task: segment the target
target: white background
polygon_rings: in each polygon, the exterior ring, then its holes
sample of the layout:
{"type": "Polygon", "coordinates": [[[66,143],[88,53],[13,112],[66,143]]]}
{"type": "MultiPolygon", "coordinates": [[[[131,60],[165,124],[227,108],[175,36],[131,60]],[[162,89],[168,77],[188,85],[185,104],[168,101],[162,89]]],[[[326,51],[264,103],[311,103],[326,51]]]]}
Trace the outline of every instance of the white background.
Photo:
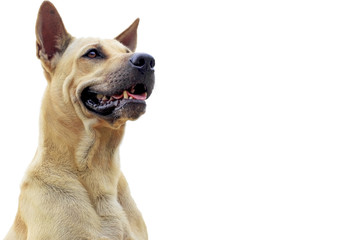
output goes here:
{"type": "MultiPolygon", "coordinates": [[[[357,1],[329,1],[311,0],[295,1],[265,0],[243,1],[161,1],[89,0],[67,1],[53,0],[69,32],[76,37],[90,36],[113,38],[129,26],[136,17],[140,17],[138,51],[151,53],[156,59],[156,87],[148,103],[147,113],[137,121],[129,123],[120,151],[122,168],[127,177],[134,197],[144,216],[151,240],[217,239],[292,239],[360,239],[360,73],[360,7],[357,1]]],[[[0,190],[0,238],[4,237],[15,217],[21,179],[35,152],[37,146],[39,109],[46,82],[35,54],[35,21],[41,0],[0,2],[1,90],[0,134],[1,145],[0,190]]]]}

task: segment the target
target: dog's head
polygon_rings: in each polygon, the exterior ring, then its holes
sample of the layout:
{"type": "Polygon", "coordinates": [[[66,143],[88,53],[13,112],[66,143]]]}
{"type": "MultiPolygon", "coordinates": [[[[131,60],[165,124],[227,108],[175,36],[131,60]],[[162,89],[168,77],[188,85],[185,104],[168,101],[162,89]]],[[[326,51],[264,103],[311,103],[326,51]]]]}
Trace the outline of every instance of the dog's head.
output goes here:
{"type": "Polygon", "coordinates": [[[139,22],[139,18],[128,28],[114,39],[81,38],[77,39],[71,36],[66,30],[59,14],[53,4],[48,1],[44,1],[40,8],[36,25],[37,49],[37,56],[41,60],[48,83],[48,90],[52,103],[56,109],[67,109],[68,114],[76,114],[81,120],[92,118],[113,126],[121,124],[128,120],[135,120],[145,112],[145,100],[151,95],[154,85],[154,69],[155,61],[153,57],[144,53],[134,53],[137,41],[137,29],[139,22]]]}

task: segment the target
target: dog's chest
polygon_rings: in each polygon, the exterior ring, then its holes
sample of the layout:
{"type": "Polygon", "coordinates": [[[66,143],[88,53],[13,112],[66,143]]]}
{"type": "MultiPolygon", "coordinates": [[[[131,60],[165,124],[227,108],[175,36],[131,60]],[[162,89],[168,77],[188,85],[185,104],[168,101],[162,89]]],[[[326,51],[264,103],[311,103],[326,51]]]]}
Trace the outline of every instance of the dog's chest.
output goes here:
{"type": "Polygon", "coordinates": [[[103,197],[99,198],[96,204],[96,211],[99,217],[101,225],[101,235],[110,239],[129,240],[135,240],[131,231],[131,228],[125,212],[122,207],[114,197],[103,197]]]}

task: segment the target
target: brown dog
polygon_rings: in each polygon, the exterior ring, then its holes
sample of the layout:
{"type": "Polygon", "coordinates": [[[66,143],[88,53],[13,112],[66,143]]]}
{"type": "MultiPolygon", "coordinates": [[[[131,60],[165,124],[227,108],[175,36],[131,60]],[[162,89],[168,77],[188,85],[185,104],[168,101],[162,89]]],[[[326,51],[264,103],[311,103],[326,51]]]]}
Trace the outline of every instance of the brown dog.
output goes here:
{"type": "Polygon", "coordinates": [[[126,180],[119,167],[118,147],[123,135],[126,120],[137,120],[145,111],[145,101],[151,94],[154,84],[154,60],[149,54],[133,53],[136,47],[138,19],[127,29],[113,40],[90,38],[77,39],[68,34],[56,9],[50,2],[44,1],[40,8],[36,25],[37,47],[37,56],[41,61],[48,84],[43,100],[41,112],[39,145],[35,156],[25,175],[21,188],[18,212],[14,223],[5,239],[72,239],[102,239],[141,240],[148,239],[144,221],[131,196],[126,180]]]}

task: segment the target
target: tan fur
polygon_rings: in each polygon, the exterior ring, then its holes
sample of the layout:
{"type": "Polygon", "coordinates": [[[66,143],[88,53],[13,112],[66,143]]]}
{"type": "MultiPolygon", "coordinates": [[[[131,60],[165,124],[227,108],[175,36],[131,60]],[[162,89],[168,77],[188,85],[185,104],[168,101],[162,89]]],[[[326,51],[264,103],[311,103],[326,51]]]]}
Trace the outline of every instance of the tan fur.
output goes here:
{"type": "Polygon", "coordinates": [[[143,240],[148,239],[144,221],[131,196],[127,182],[120,168],[118,148],[123,135],[126,119],[121,118],[113,122],[109,122],[90,113],[79,101],[80,90],[86,85],[93,84],[99,84],[106,81],[106,73],[113,73],[128,60],[130,53],[128,48],[116,40],[107,40],[91,38],[77,39],[66,33],[66,37],[58,40],[61,48],[50,60],[38,45],[38,56],[41,60],[48,83],[44,96],[41,109],[39,145],[34,158],[26,173],[22,183],[17,216],[13,225],[5,239],[9,240],[18,239],[100,239],[143,240]],[[79,57],[84,54],[84,50],[99,44],[109,57],[102,64],[92,64],[79,57]],[[67,45],[66,51],[62,52],[63,45],[67,45]]]}

